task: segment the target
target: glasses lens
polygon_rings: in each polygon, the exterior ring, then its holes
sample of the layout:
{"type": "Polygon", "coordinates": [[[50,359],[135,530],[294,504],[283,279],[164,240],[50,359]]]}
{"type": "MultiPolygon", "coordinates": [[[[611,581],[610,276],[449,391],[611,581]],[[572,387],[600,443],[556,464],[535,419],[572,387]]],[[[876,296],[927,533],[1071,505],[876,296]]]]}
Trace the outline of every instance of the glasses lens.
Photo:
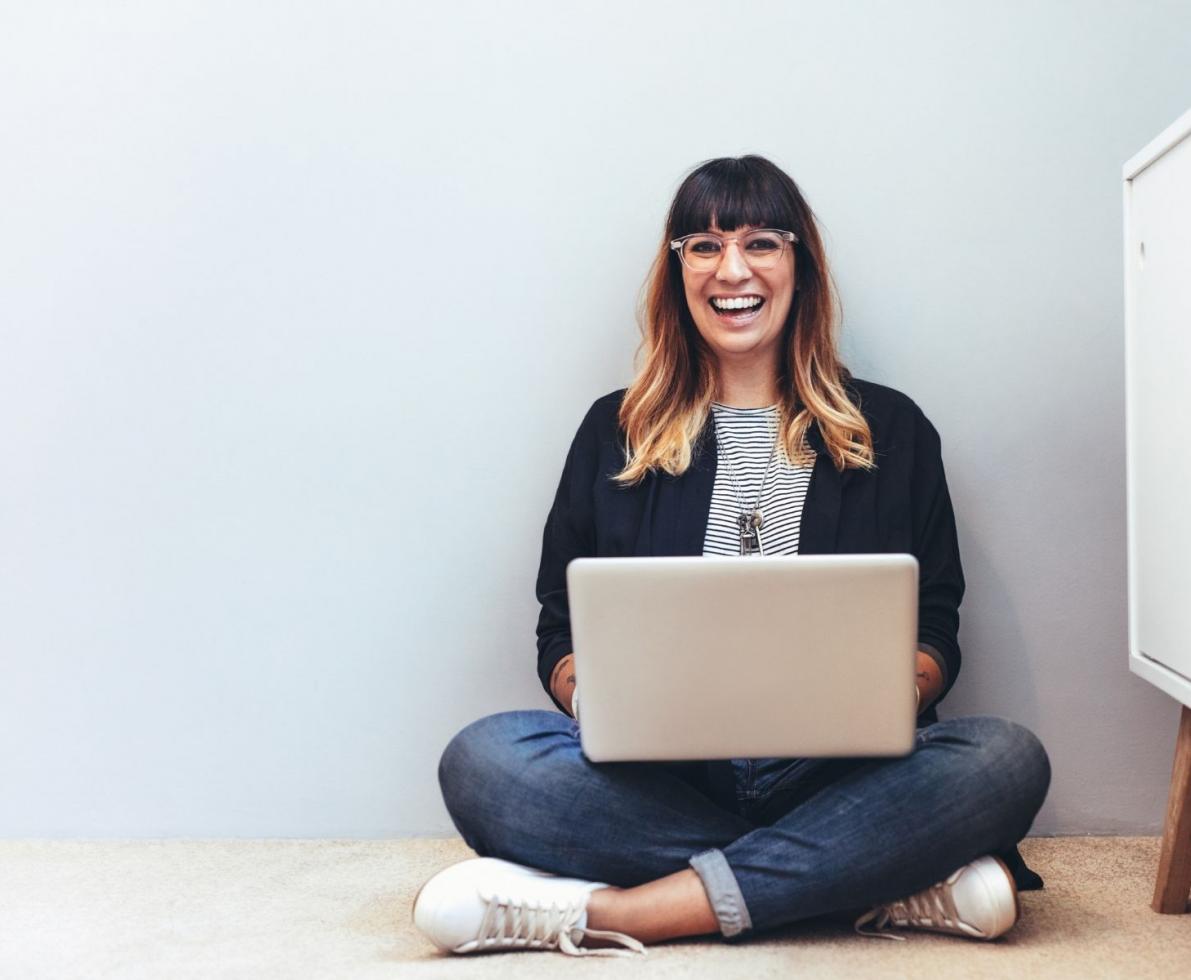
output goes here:
{"type": "MultiPolygon", "coordinates": [[[[785,240],[776,232],[768,230],[752,231],[737,240],[742,256],[751,268],[766,269],[773,267],[784,250],[785,240]]],[[[684,240],[682,255],[685,262],[693,271],[709,271],[719,265],[725,247],[723,240],[714,235],[697,235],[684,240]]]]}
{"type": "Polygon", "coordinates": [[[774,232],[766,230],[750,232],[743,240],[743,250],[746,260],[752,267],[765,269],[771,267],[782,253],[785,243],[783,238],[774,232]]]}
{"type": "Polygon", "coordinates": [[[698,271],[704,271],[715,267],[718,263],[723,249],[721,241],[717,236],[694,236],[686,239],[683,244],[683,258],[689,267],[698,271]]]}

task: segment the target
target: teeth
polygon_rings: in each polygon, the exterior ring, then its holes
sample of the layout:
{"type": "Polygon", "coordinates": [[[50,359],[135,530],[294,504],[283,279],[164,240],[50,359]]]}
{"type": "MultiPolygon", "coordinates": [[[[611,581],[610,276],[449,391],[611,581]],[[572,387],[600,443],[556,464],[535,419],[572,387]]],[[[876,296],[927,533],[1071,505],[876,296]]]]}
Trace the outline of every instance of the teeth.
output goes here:
{"type": "Polygon", "coordinates": [[[724,310],[729,309],[741,309],[750,308],[759,305],[762,301],[761,297],[753,296],[748,297],[740,297],[727,299],[715,298],[711,300],[712,304],[718,309],[724,310]]]}

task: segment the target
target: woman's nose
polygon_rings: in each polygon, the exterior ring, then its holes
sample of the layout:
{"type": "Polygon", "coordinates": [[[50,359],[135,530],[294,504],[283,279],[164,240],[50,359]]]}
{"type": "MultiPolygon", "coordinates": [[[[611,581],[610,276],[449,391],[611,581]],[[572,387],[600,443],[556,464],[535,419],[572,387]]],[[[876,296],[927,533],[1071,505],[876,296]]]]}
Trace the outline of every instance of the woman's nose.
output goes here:
{"type": "Polygon", "coordinates": [[[737,242],[733,241],[724,244],[721,260],[717,268],[716,275],[717,280],[734,283],[742,281],[750,277],[751,271],[737,242]]]}

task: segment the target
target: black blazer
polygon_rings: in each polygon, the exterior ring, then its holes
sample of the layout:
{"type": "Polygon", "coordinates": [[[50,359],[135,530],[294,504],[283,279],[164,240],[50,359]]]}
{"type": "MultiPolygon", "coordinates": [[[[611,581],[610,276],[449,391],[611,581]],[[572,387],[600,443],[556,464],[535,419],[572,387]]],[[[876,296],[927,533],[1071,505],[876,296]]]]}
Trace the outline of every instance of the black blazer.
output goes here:
{"type": "MultiPolygon", "coordinates": [[[[945,681],[941,696],[919,716],[919,726],[938,721],[935,706],[954,684],[961,665],[958,610],[965,589],[953,510],[944,474],[939,433],[909,397],[892,388],[855,378],[847,384],[849,397],[860,409],[872,429],[877,469],[836,471],[816,424],[809,427],[807,441],[817,455],[801,518],[799,553],[911,553],[919,562],[919,647],[938,661],[945,681]]],[[[545,528],[536,591],[542,606],[537,628],[538,674],[548,695],[550,677],[558,661],[572,651],[565,574],[570,559],[588,556],[701,555],[717,463],[715,428],[711,418],[700,434],[691,467],[680,478],[654,472],[634,487],[620,488],[609,477],[623,467],[624,434],[617,421],[625,388],[599,398],[589,409],[572,443],[545,528]]],[[[730,761],[712,760],[705,763],[679,764],[692,782],[730,807],[736,793],[730,761]]],[[[1026,866],[1015,846],[1001,853],[1021,890],[1042,888],[1042,878],[1026,866]]]]}
{"type": "MultiPolygon", "coordinates": [[[[919,561],[919,647],[938,661],[945,682],[939,702],[955,682],[962,661],[957,635],[964,584],[953,511],[945,479],[937,431],[911,399],[892,388],[853,378],[847,391],[872,428],[877,469],[836,471],[817,425],[810,426],[806,440],[817,455],[801,517],[799,553],[910,553],[919,561]]],[[[572,651],[565,574],[568,562],[576,557],[701,555],[717,465],[715,427],[710,418],[700,435],[691,467],[680,478],[655,472],[633,487],[621,488],[609,478],[623,467],[624,434],[616,420],[625,388],[598,399],[588,411],[572,443],[545,528],[536,591],[542,606],[537,628],[538,674],[548,695],[551,674],[558,661],[572,651]]],[[[933,704],[919,717],[922,724],[938,720],[933,704]]]]}

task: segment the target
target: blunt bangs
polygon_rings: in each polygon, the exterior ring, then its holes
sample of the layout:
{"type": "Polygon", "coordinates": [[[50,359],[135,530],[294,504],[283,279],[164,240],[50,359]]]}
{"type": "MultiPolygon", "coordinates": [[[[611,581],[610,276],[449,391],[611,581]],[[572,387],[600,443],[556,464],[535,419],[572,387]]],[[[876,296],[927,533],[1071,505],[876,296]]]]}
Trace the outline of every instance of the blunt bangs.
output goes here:
{"type": "Polygon", "coordinates": [[[840,309],[815,216],[793,179],[764,157],[750,155],[738,158],[716,158],[700,164],[681,181],[667,212],[666,231],[651,263],[638,312],[642,335],[637,372],[621,403],[617,419],[624,433],[625,467],[612,478],[621,486],[636,486],[652,474],[683,475],[697,458],[718,389],[721,364],[694,322],[685,293],[685,266],[672,246],[672,239],[708,230],[714,217],[724,232],[738,232],[742,225],[779,228],[799,235],[794,270],[797,284],[782,333],[777,378],[781,406],[781,448],[788,459],[801,465],[814,466],[818,455],[806,440],[812,424],[816,424],[827,455],[838,472],[850,468],[875,469],[876,460],[871,429],[847,387],[851,374],[839,358],[836,335],[840,309]]]}
{"type": "Polygon", "coordinates": [[[714,219],[722,231],[732,231],[742,226],[779,228],[801,233],[796,196],[798,192],[791,179],[772,163],[762,157],[750,155],[738,158],[719,158],[705,162],[693,171],[679,188],[671,211],[669,235],[675,238],[709,229],[714,219]]]}

